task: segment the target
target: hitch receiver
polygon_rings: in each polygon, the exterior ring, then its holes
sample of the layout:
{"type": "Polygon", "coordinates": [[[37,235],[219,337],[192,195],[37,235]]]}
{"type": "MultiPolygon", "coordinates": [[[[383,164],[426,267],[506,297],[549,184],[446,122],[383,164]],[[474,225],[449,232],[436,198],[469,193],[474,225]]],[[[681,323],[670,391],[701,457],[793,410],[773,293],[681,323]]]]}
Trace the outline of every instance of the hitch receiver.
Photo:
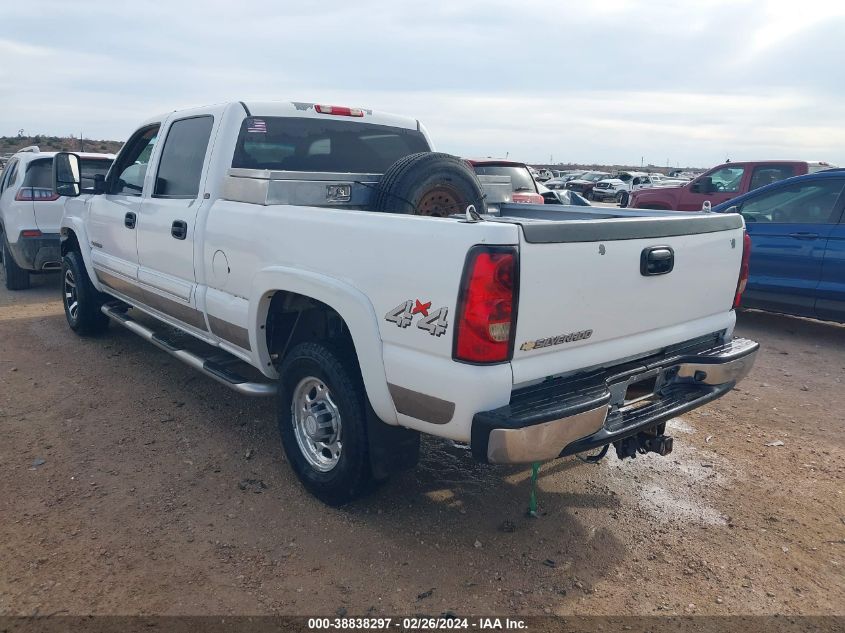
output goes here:
{"type": "Polygon", "coordinates": [[[655,453],[664,457],[673,451],[673,437],[662,434],[662,429],[658,432],[640,432],[633,436],[614,442],[614,446],[618,459],[635,458],[637,454],[655,453]]]}

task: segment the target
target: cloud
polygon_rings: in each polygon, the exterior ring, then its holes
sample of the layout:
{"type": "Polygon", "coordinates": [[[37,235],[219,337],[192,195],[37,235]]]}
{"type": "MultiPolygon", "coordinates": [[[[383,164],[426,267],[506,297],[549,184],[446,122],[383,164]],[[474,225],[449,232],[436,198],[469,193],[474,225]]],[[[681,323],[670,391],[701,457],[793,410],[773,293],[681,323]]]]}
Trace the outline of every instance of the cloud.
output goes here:
{"type": "Polygon", "coordinates": [[[420,3],[401,0],[284,4],[258,0],[247,5],[214,0],[198,5],[187,0],[152,3],[91,1],[71,4],[44,0],[7,7],[0,47],[0,132],[80,133],[97,137],[125,138],[138,122],[157,112],[206,103],[244,99],[287,99],[360,105],[415,116],[426,124],[440,149],[465,155],[508,154],[528,161],[619,162],[667,162],[704,166],[730,158],[787,157],[821,158],[845,165],[839,110],[845,91],[836,69],[844,51],[845,6],[806,0],[799,5],[779,0],[699,0],[694,2],[613,0],[591,3],[500,0],[420,3]]]}

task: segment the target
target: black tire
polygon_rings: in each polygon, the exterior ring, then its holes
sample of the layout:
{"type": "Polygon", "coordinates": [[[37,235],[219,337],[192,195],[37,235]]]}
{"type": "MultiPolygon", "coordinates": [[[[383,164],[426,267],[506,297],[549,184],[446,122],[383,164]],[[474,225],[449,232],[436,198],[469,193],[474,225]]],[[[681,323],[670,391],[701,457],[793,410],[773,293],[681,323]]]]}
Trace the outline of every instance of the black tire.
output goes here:
{"type": "Polygon", "coordinates": [[[474,171],[462,158],[443,153],[423,152],[404,157],[392,165],[384,174],[369,207],[374,211],[443,217],[464,213],[468,205],[474,205],[478,213],[486,212],[483,190],[474,171]]]}
{"type": "Polygon", "coordinates": [[[345,352],[330,344],[318,342],[305,342],[294,347],[285,358],[280,368],[277,413],[282,443],[290,465],[306,489],[327,505],[340,506],[353,500],[370,491],[374,485],[370,464],[367,431],[367,401],[359,368],[353,359],[354,352],[345,352]],[[301,401],[296,397],[304,391],[319,398],[317,388],[309,392],[310,378],[325,386],[340,422],[339,431],[333,439],[340,442],[339,458],[334,458],[331,450],[325,449],[316,455],[299,442],[308,443],[306,423],[302,424],[298,434],[294,410],[301,401]],[[319,464],[329,470],[322,470],[314,464],[315,459],[334,463],[319,464]]]}
{"type": "Polygon", "coordinates": [[[623,208],[627,207],[629,202],[629,196],[630,198],[628,191],[622,190],[616,195],[618,205],[623,208]]]}
{"type": "Polygon", "coordinates": [[[18,266],[13,257],[9,249],[7,242],[4,237],[2,244],[2,256],[5,279],[5,287],[9,290],[24,290],[30,288],[30,275],[29,271],[18,266]]]}
{"type": "Polygon", "coordinates": [[[76,251],[71,251],[62,257],[62,302],[69,327],[79,335],[94,335],[102,333],[108,328],[109,318],[100,311],[106,297],[94,288],[87,273],[81,254],[76,251]]]}

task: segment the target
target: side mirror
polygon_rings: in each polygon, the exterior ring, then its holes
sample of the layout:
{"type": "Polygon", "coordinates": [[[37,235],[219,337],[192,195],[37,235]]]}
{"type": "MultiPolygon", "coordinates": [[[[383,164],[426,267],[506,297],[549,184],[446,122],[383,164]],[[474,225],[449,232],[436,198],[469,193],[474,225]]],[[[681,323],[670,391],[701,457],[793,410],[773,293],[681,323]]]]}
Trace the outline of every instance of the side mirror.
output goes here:
{"type": "Polygon", "coordinates": [[[81,177],[80,160],[78,155],[66,152],[60,152],[54,157],[53,168],[53,192],[61,196],[78,197],[81,192],[81,177]]]}
{"type": "Polygon", "coordinates": [[[690,191],[694,193],[711,193],[714,189],[713,190],[712,179],[708,176],[703,176],[691,184],[690,191]]]}
{"type": "Polygon", "coordinates": [[[95,174],[93,178],[93,193],[96,195],[104,194],[106,191],[106,179],[105,175],[101,174],[95,174]]]}

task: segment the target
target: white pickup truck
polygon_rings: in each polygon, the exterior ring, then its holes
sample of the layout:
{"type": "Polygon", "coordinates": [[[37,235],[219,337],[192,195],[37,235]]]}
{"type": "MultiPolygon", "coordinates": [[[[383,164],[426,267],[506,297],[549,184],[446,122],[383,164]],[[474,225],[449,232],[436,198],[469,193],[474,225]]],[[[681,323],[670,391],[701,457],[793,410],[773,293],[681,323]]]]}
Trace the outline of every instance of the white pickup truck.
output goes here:
{"type": "Polygon", "coordinates": [[[233,103],[168,113],[148,120],[129,138],[106,177],[97,180],[94,193],[80,196],[79,161],[73,154],[60,154],[55,163],[54,190],[70,199],[62,222],[63,296],[67,323],[79,334],[99,333],[113,320],[240,394],[277,396],[281,438],[292,468],[310,491],[329,504],[347,502],[396,470],[415,464],[421,432],[469,444],[476,459],[491,463],[528,463],[614,446],[619,457],[670,452],[673,440],[664,434],[666,420],[725,394],[751,369],[758,345],[732,336],[735,311],[745,283],[749,245],[741,216],[504,203],[489,214],[475,175],[463,160],[433,151],[427,133],[417,120],[360,109],[305,103],[233,103]]]}

